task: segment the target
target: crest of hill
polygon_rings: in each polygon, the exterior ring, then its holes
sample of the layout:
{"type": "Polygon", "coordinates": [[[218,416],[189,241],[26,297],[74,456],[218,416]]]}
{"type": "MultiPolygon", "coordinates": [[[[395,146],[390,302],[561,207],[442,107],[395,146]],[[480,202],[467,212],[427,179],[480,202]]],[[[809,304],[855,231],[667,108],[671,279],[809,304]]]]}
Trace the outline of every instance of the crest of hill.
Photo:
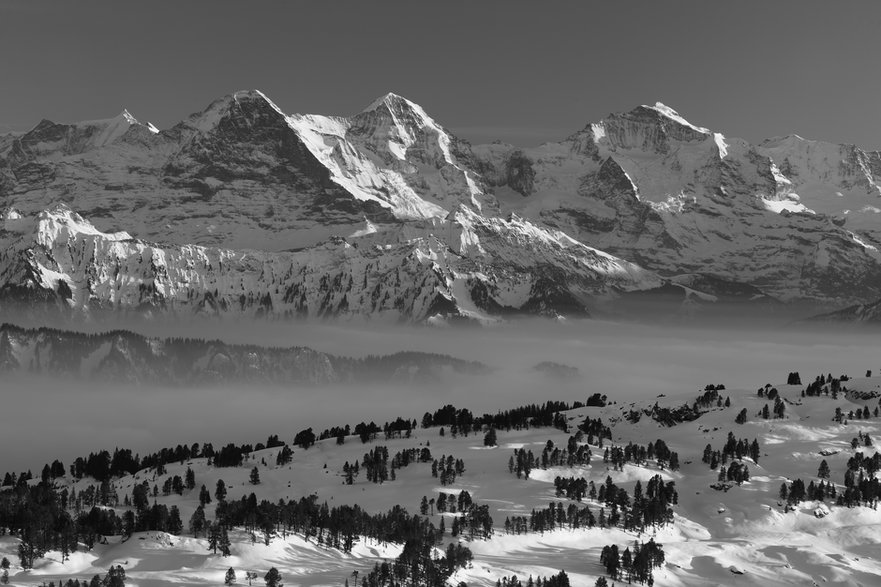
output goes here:
{"type": "Polygon", "coordinates": [[[213,382],[246,382],[323,384],[341,382],[406,382],[439,380],[446,374],[481,375],[491,371],[485,364],[440,354],[407,351],[386,355],[371,355],[361,358],[332,355],[306,347],[278,347],[227,343],[222,341],[191,338],[150,338],[124,329],[94,334],[48,328],[26,329],[7,323],[0,326],[0,371],[11,372],[27,371],[61,377],[77,377],[148,384],[184,385],[213,382]]]}

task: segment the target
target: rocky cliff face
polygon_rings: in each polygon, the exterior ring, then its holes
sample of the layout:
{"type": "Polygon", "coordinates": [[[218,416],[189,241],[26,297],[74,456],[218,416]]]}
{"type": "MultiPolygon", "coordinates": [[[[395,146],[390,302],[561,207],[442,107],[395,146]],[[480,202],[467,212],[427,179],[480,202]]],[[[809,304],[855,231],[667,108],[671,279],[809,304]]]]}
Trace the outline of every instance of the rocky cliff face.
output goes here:
{"type": "Polygon", "coordinates": [[[832,218],[838,224],[850,230],[870,234],[875,241],[881,229],[881,175],[881,152],[867,152],[853,145],[839,145],[821,141],[807,140],[795,134],[784,137],[769,139],[758,145],[757,150],[775,161],[780,172],[789,182],[784,189],[798,194],[802,203],[809,209],[832,218]]]}
{"type": "Polygon", "coordinates": [[[72,124],[41,123],[27,133],[0,137],[0,202],[5,210],[0,257],[0,288],[6,301],[48,302],[86,313],[95,309],[317,316],[376,316],[418,321],[459,315],[487,319],[511,313],[586,314],[595,300],[662,287],[663,279],[685,274],[736,283],[785,299],[809,299],[837,305],[881,297],[881,233],[874,223],[880,155],[791,137],[754,146],[693,125],[662,103],[608,116],[561,141],[526,150],[503,144],[472,146],[450,134],[418,105],[390,93],[350,118],[285,114],[259,91],[243,91],[222,98],[167,131],[139,123],[128,111],[113,119],[72,124]]]}
{"type": "Polygon", "coordinates": [[[343,317],[366,316],[412,321],[463,317],[485,320],[504,313],[585,314],[591,299],[621,290],[644,289],[661,283],[655,275],[636,266],[586,246],[558,232],[547,231],[521,219],[487,219],[463,207],[449,219],[446,233],[456,244],[454,248],[430,232],[388,243],[388,235],[369,235],[355,239],[332,238],[316,246],[294,252],[271,252],[185,245],[158,245],[132,238],[127,232],[104,233],[64,205],[31,217],[7,211],[0,237],[0,298],[8,302],[51,302],[76,311],[115,310],[148,314],[161,311],[202,314],[273,315],[287,317],[343,317]]]}
{"type": "Polygon", "coordinates": [[[500,186],[516,155],[520,177],[530,176],[533,188],[525,193],[517,182],[506,181],[517,195],[497,192],[505,211],[514,211],[564,231],[582,241],[666,275],[703,273],[756,286],[782,299],[812,298],[834,303],[874,297],[880,292],[878,244],[881,240],[881,225],[862,225],[863,231],[841,221],[835,190],[854,185],[879,203],[872,173],[875,155],[843,147],[822,157],[825,168],[804,152],[813,152],[800,142],[773,141],[758,147],[692,125],[667,106],[660,104],[610,116],[562,141],[524,150],[498,144],[474,147],[474,156],[500,186]],[[819,176],[826,178],[827,187],[804,191],[819,176]],[[832,204],[816,205],[818,199],[832,204]]]}

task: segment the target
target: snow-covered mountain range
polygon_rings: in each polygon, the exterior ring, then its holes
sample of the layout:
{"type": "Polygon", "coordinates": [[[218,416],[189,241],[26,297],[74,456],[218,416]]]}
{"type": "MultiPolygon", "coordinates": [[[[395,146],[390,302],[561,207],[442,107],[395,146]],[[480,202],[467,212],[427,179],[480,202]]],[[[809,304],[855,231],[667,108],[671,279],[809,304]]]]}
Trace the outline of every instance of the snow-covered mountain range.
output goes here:
{"type": "Polygon", "coordinates": [[[26,133],[0,136],[0,208],[4,209],[0,237],[0,290],[5,300],[44,300],[86,312],[97,309],[318,316],[383,316],[417,322],[456,315],[487,320],[503,314],[587,315],[594,304],[631,292],[650,292],[672,287],[688,294],[697,283],[723,282],[785,300],[812,300],[832,307],[881,298],[881,227],[875,215],[881,208],[881,154],[789,136],[754,145],[693,125],[665,105],[644,106],[592,123],[563,141],[526,149],[500,143],[473,146],[449,133],[419,106],[393,93],[382,97],[352,118],[286,114],[258,90],[227,95],[167,131],[139,122],[128,112],[109,120],[64,124],[43,121],[26,133]]]}

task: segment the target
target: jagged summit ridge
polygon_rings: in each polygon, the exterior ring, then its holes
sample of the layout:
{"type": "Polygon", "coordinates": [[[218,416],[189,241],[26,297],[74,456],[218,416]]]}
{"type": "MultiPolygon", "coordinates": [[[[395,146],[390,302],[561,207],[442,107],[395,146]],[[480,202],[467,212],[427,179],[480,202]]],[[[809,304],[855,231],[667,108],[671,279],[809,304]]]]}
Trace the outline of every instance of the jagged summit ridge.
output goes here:
{"type": "Polygon", "coordinates": [[[467,226],[489,226],[496,243],[509,233],[534,253],[553,240],[556,264],[566,255],[565,238],[663,276],[704,273],[758,287],[784,299],[815,299],[836,304],[867,300],[881,293],[878,265],[881,156],[852,147],[791,138],[754,145],[693,124],[675,110],[659,102],[610,115],[561,141],[526,150],[503,144],[473,146],[456,138],[417,104],[395,93],[386,94],[352,117],[286,114],[260,90],[244,90],[224,96],[174,127],[161,131],[142,125],[126,112],[109,121],[66,125],[44,122],[25,134],[0,136],[0,208],[14,208],[25,218],[33,218],[63,200],[106,235],[124,233],[140,242],[161,242],[169,250],[195,245],[212,250],[281,252],[326,247],[328,242],[368,242],[393,248],[416,239],[435,240],[459,256],[464,251],[492,267],[491,249],[513,264],[512,245],[496,249],[467,226]]]}

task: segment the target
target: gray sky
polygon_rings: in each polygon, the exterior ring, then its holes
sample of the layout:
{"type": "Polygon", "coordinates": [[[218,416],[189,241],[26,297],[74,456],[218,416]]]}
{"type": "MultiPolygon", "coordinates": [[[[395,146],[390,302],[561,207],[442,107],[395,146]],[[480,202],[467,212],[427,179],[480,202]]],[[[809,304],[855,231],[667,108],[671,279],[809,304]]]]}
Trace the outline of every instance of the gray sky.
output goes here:
{"type": "Polygon", "coordinates": [[[403,2],[309,2],[143,1],[136,4],[109,0],[48,3],[36,0],[4,0],[0,5],[0,130],[25,130],[43,118],[66,121],[115,116],[125,107],[141,120],[166,128],[220,96],[242,88],[262,88],[284,111],[351,115],[388,90],[420,102],[442,125],[477,143],[498,138],[524,146],[561,138],[606,114],[661,100],[696,124],[753,141],[793,132],[808,137],[881,148],[879,46],[881,3],[876,0],[841,2],[798,1],[556,2],[483,1],[403,2]]]}

